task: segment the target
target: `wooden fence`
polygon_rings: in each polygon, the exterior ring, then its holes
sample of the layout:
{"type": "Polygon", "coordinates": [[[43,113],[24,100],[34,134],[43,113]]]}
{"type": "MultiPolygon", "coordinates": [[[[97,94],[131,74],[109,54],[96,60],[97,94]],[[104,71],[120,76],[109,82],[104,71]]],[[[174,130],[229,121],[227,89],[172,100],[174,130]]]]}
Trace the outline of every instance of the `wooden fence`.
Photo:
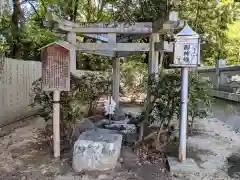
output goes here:
{"type": "Polygon", "coordinates": [[[36,112],[36,108],[32,108],[28,105],[31,103],[29,94],[32,86],[32,82],[41,77],[41,62],[31,61],[18,60],[14,59],[6,58],[3,70],[3,74],[1,75],[0,94],[0,126],[30,115],[36,112]]]}
{"type": "MultiPolygon", "coordinates": [[[[29,106],[31,103],[31,99],[30,95],[31,91],[32,83],[36,80],[40,78],[42,74],[41,70],[42,64],[41,62],[19,60],[15,59],[5,58],[5,62],[2,71],[0,71],[0,127],[4,125],[18,120],[30,115],[35,114],[38,110],[38,108],[32,108],[29,106]]],[[[74,74],[77,76],[85,75],[91,73],[99,73],[97,72],[81,70],[77,70],[74,74]]]]}

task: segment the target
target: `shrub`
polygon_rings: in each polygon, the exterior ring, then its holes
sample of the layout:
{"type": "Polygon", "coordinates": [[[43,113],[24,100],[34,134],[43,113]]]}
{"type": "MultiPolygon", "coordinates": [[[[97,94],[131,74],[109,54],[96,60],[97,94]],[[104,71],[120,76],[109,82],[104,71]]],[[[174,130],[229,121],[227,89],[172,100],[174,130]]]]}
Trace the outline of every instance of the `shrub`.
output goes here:
{"type": "MultiPolygon", "coordinates": [[[[152,122],[156,121],[160,122],[159,135],[161,130],[163,123],[167,122],[168,128],[174,115],[180,116],[180,98],[181,84],[180,71],[165,71],[161,72],[157,78],[155,78],[152,76],[150,77],[148,82],[151,88],[149,88],[151,95],[151,101],[142,113],[145,117],[139,118],[144,122],[148,121],[148,123],[152,123],[152,122]]],[[[203,114],[207,114],[206,107],[210,106],[213,99],[209,96],[207,91],[209,90],[211,85],[209,82],[205,81],[196,73],[189,72],[189,78],[188,109],[188,114],[191,121],[190,130],[192,129],[192,125],[196,116],[201,118],[203,114]],[[205,107],[205,109],[201,108],[205,107]]],[[[139,137],[140,141],[142,138],[143,132],[141,132],[139,137]]]]}
{"type": "MultiPolygon", "coordinates": [[[[153,83],[155,84],[153,87],[151,93],[154,97],[155,101],[153,111],[154,115],[158,117],[153,119],[160,119],[164,121],[167,119],[169,125],[174,114],[177,114],[179,117],[180,107],[180,101],[181,81],[180,74],[177,70],[173,72],[170,72],[163,74],[163,78],[157,78],[160,80],[153,83]]],[[[210,90],[211,84],[204,80],[196,73],[191,72],[189,73],[188,96],[188,114],[191,118],[191,120],[198,116],[206,110],[206,107],[210,106],[213,99],[208,93],[209,88],[210,90]]]]}
{"type": "MultiPolygon", "coordinates": [[[[84,117],[92,114],[93,110],[96,106],[97,102],[101,96],[106,94],[108,92],[110,84],[109,78],[103,73],[89,73],[80,77],[75,75],[71,75],[70,86],[70,91],[66,92],[61,92],[60,97],[60,119],[61,137],[69,139],[71,136],[76,121],[81,121],[84,117]]],[[[33,83],[32,88],[31,96],[32,100],[32,106],[40,105],[40,115],[47,121],[52,120],[53,108],[53,92],[42,91],[42,77],[33,83]]]]}

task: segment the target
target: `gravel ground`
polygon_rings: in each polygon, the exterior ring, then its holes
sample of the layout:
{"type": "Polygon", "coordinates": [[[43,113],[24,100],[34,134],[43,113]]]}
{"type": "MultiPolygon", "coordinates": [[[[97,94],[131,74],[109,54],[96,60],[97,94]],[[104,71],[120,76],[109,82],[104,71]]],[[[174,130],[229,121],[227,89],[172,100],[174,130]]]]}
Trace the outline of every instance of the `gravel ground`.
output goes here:
{"type": "Polygon", "coordinates": [[[195,160],[200,168],[200,172],[196,173],[188,174],[176,174],[172,176],[172,180],[231,180],[235,180],[240,179],[237,172],[239,169],[232,173],[231,178],[229,175],[229,170],[232,166],[227,162],[227,158],[236,153],[240,152],[240,134],[235,131],[232,127],[215,118],[206,118],[197,120],[195,125],[199,132],[198,135],[188,138],[187,143],[188,148],[195,152],[195,160]]]}
{"type": "MultiPolygon", "coordinates": [[[[193,136],[188,138],[187,142],[188,150],[188,155],[196,161],[200,168],[200,172],[189,174],[171,174],[166,171],[164,160],[156,164],[140,163],[138,158],[128,147],[123,147],[122,152],[123,164],[119,163],[115,170],[104,172],[96,172],[76,174],[72,171],[70,154],[64,153],[60,161],[52,159],[52,149],[38,139],[39,131],[45,127],[45,121],[37,116],[24,121],[18,122],[0,129],[0,180],[151,180],[225,180],[239,180],[240,164],[230,164],[226,159],[234,154],[240,154],[240,134],[228,125],[215,118],[208,118],[196,120],[195,128],[199,131],[193,136]]],[[[176,154],[177,149],[173,150],[176,154]]]]}

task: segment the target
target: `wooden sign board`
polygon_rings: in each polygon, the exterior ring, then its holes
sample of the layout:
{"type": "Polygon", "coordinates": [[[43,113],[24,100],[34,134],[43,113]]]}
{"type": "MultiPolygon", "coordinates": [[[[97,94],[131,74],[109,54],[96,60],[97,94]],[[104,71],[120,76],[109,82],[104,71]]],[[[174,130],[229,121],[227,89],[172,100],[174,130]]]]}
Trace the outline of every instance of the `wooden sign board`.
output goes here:
{"type": "Polygon", "coordinates": [[[69,50],[65,48],[58,44],[52,44],[50,45],[45,47],[41,50],[42,68],[42,73],[43,83],[42,85],[43,91],[69,91],[70,89],[70,54],[69,50]]]}

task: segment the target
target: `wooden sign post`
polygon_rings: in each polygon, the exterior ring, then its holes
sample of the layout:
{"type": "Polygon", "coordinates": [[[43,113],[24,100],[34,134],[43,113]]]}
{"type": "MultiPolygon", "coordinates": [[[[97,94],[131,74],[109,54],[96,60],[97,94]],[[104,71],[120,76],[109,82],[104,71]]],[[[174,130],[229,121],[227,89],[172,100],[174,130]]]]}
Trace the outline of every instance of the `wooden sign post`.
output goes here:
{"type": "Polygon", "coordinates": [[[56,158],[60,157],[60,95],[61,91],[69,91],[70,89],[70,49],[62,44],[58,42],[54,42],[42,48],[41,49],[41,58],[43,66],[42,67],[42,73],[43,83],[42,85],[43,91],[51,91],[54,93],[53,96],[53,141],[54,157],[56,158]]]}

